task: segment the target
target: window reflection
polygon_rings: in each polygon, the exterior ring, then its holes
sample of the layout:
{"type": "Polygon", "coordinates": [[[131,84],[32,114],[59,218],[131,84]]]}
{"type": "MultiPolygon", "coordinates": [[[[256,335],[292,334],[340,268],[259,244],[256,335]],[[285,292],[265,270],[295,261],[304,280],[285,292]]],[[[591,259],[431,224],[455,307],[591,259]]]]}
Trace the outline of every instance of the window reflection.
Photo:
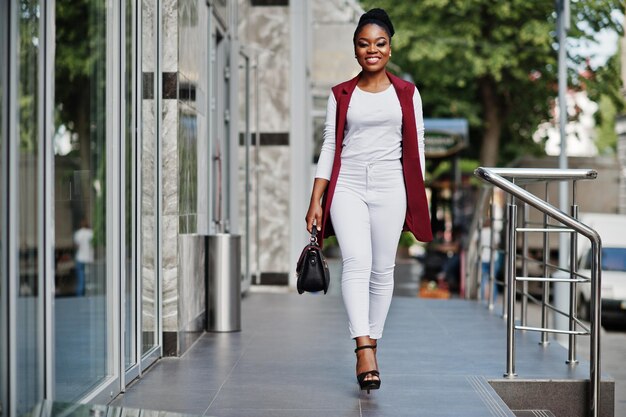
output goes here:
{"type": "Polygon", "coordinates": [[[40,9],[38,0],[20,0],[18,11],[18,49],[17,74],[18,78],[17,95],[18,117],[18,185],[19,192],[18,209],[19,217],[17,241],[19,254],[19,272],[16,285],[18,289],[16,324],[17,347],[16,352],[16,371],[19,376],[17,392],[17,415],[27,412],[39,400],[42,394],[39,389],[39,356],[41,344],[38,331],[40,317],[38,297],[39,259],[38,243],[39,235],[39,224],[37,212],[39,206],[38,189],[40,177],[39,172],[38,82],[40,9]]]}
{"type": "Polygon", "coordinates": [[[74,401],[90,390],[106,376],[107,335],[106,330],[106,258],[107,254],[106,229],[106,101],[106,0],[56,0],[55,5],[56,32],[55,55],[55,104],[54,166],[55,226],[55,287],[57,299],[55,303],[55,356],[56,399],[74,401]]]}

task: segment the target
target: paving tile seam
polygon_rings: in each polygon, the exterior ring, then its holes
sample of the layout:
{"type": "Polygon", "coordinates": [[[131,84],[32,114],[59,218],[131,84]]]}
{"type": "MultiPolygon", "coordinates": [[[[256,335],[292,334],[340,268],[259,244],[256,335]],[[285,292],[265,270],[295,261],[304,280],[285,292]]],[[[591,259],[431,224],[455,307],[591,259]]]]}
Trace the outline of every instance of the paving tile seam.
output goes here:
{"type": "Polygon", "coordinates": [[[358,405],[359,417],[363,417],[363,411],[362,402],[360,397],[359,395],[358,401],[358,405]]]}
{"type": "Polygon", "coordinates": [[[209,410],[219,395],[222,389],[233,373],[235,369],[245,354],[252,345],[254,340],[257,336],[258,330],[252,332],[252,334],[249,341],[244,346],[239,356],[222,382],[216,393],[202,415],[206,416],[209,410]]]}
{"type": "Polygon", "coordinates": [[[346,410],[335,407],[321,408],[317,407],[313,408],[310,407],[306,408],[293,408],[295,407],[283,408],[271,407],[267,408],[259,407],[250,408],[246,407],[247,408],[241,408],[225,407],[223,408],[215,409],[215,411],[258,411],[256,410],[265,411],[336,411],[334,410],[340,411],[344,411],[346,410]]]}
{"type": "Polygon", "coordinates": [[[474,388],[483,402],[484,402],[491,411],[491,415],[506,417],[511,416],[508,412],[502,408],[501,404],[495,399],[487,389],[482,382],[479,377],[475,376],[467,376],[466,379],[474,388]]]}

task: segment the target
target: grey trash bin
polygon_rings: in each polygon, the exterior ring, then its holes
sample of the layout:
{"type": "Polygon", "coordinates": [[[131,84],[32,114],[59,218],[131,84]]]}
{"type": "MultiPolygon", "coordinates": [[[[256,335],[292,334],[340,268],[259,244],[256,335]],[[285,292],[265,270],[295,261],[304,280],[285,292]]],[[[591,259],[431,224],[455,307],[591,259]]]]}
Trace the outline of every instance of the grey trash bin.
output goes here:
{"type": "Polygon", "coordinates": [[[206,316],[207,331],[214,332],[232,332],[241,330],[241,236],[221,233],[207,236],[208,266],[206,288],[206,316]]]}

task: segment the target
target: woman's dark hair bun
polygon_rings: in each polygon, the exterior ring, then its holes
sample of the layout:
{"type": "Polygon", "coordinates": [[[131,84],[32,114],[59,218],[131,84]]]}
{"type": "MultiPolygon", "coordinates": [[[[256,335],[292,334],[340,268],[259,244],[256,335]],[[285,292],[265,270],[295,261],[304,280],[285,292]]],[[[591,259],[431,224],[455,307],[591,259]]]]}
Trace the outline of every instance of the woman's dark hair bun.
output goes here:
{"type": "Polygon", "coordinates": [[[358,23],[355,33],[354,39],[356,40],[357,35],[364,26],[371,23],[376,24],[382,27],[387,33],[390,39],[395,33],[393,25],[386,11],[380,8],[375,8],[368,11],[361,16],[358,23]]]}

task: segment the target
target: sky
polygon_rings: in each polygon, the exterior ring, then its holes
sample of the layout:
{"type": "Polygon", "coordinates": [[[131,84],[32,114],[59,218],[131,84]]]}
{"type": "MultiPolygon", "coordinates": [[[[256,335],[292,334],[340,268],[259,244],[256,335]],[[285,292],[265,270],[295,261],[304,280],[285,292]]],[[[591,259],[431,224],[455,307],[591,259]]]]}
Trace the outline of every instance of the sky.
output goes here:
{"type": "MultiPolygon", "coordinates": [[[[590,65],[594,70],[604,65],[609,58],[617,52],[618,42],[618,34],[611,30],[604,30],[597,33],[595,37],[596,42],[592,42],[582,43],[572,48],[579,51],[580,56],[590,56],[590,65]]],[[[624,22],[624,17],[620,10],[616,10],[614,13],[614,17],[620,21],[624,22]]]]}

